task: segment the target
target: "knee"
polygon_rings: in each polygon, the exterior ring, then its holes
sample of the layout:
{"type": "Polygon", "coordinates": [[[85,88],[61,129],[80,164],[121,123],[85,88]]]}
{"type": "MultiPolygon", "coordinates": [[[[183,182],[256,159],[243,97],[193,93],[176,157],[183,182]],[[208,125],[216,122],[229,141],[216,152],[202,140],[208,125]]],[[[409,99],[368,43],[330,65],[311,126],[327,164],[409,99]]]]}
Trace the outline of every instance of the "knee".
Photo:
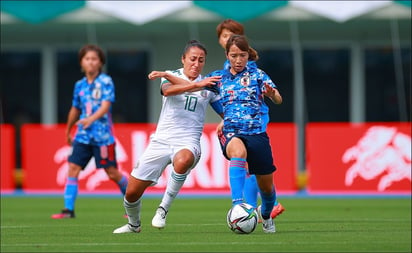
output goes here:
{"type": "Polygon", "coordinates": [[[194,163],[194,159],[193,158],[185,157],[182,157],[175,159],[173,164],[174,170],[176,173],[183,174],[187,173],[193,164],[194,163]]]}
{"type": "Polygon", "coordinates": [[[232,151],[228,152],[229,157],[234,158],[234,157],[238,158],[242,158],[246,159],[247,156],[245,151],[241,150],[230,150],[232,151]]]}
{"type": "Polygon", "coordinates": [[[232,139],[227,146],[226,151],[226,152],[230,158],[236,157],[238,158],[242,158],[246,159],[247,157],[247,152],[246,148],[243,143],[240,139],[232,139]]]}
{"type": "Polygon", "coordinates": [[[68,177],[74,177],[78,178],[79,174],[81,171],[81,167],[75,164],[71,163],[69,164],[68,177]]]}
{"type": "Polygon", "coordinates": [[[125,198],[129,203],[136,202],[138,199],[138,195],[134,192],[133,192],[128,189],[127,189],[124,198],[125,196],[125,198]]]}

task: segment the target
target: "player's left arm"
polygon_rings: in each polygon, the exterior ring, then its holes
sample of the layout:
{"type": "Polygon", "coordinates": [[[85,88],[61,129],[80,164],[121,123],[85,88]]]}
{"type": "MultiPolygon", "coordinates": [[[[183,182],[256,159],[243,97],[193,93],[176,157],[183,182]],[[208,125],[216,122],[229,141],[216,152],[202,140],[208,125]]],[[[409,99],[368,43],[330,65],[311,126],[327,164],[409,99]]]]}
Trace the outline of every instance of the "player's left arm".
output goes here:
{"type": "Polygon", "coordinates": [[[260,71],[260,77],[264,86],[263,89],[263,94],[267,97],[271,99],[273,103],[277,104],[281,104],[283,101],[282,97],[280,93],[275,84],[270,78],[264,71],[260,71]]]}
{"type": "Polygon", "coordinates": [[[272,87],[269,83],[265,83],[264,85],[265,85],[264,95],[268,97],[272,100],[273,103],[277,104],[281,104],[283,101],[282,97],[279,92],[277,88],[272,87]]]}

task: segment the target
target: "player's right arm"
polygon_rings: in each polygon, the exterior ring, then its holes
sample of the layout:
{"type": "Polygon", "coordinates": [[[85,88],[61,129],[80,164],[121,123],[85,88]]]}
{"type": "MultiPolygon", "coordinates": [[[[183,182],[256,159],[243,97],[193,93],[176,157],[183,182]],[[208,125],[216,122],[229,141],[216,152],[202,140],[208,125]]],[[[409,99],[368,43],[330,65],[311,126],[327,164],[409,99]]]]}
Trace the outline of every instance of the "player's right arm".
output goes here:
{"type": "Polygon", "coordinates": [[[165,96],[171,96],[180,94],[186,92],[191,92],[200,90],[205,87],[209,87],[214,85],[220,81],[220,76],[215,76],[209,77],[197,82],[193,82],[183,79],[172,74],[168,72],[162,71],[152,71],[148,76],[149,80],[154,80],[158,78],[163,78],[167,80],[162,83],[162,94],[165,96]]]}
{"type": "Polygon", "coordinates": [[[80,117],[80,110],[73,106],[72,106],[69,112],[67,120],[66,136],[66,140],[69,145],[71,145],[72,144],[71,131],[72,128],[80,117]]]}

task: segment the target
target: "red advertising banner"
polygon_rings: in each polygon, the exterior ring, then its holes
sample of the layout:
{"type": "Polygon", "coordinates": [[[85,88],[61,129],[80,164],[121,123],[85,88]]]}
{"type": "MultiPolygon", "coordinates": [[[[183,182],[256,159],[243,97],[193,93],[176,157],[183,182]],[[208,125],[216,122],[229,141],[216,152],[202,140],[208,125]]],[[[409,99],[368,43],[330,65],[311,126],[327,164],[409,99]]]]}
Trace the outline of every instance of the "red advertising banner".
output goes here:
{"type": "Polygon", "coordinates": [[[411,123],[365,123],[361,124],[347,123],[308,123],[307,128],[307,159],[308,181],[308,193],[353,193],[376,194],[411,194],[411,123]]]}
{"type": "Polygon", "coordinates": [[[269,134],[273,155],[274,163],[277,168],[276,172],[274,174],[274,181],[276,186],[276,190],[283,192],[290,191],[288,192],[295,193],[297,190],[297,169],[298,171],[297,162],[296,145],[297,141],[295,124],[291,123],[269,123],[267,130],[268,136],[269,134]]]}
{"type": "MultiPolygon", "coordinates": [[[[37,124],[27,124],[22,127],[22,163],[24,170],[23,190],[27,192],[63,192],[68,168],[67,157],[70,151],[71,147],[66,144],[64,135],[65,125],[46,126],[37,124]]],[[[215,132],[216,124],[206,124],[201,139],[202,157],[195,169],[190,173],[182,189],[181,193],[229,194],[228,161],[223,157],[218,139],[215,132]]],[[[268,128],[268,132],[271,138],[276,166],[280,169],[274,175],[278,192],[293,192],[297,190],[296,182],[295,129],[293,124],[271,124],[268,128]]],[[[150,135],[154,132],[156,124],[115,124],[115,133],[117,141],[116,148],[119,169],[128,176],[148,144],[150,135]]],[[[109,180],[104,170],[95,168],[93,158],[79,176],[79,192],[102,193],[120,193],[117,186],[109,180]]],[[[147,193],[162,193],[166,187],[167,177],[170,173],[171,166],[168,166],[156,185],[147,189],[147,193]]]]}
{"type": "Polygon", "coordinates": [[[15,185],[14,176],[14,172],[16,167],[15,156],[15,130],[13,126],[9,124],[0,124],[0,157],[1,179],[1,192],[10,191],[14,191],[15,185]]]}

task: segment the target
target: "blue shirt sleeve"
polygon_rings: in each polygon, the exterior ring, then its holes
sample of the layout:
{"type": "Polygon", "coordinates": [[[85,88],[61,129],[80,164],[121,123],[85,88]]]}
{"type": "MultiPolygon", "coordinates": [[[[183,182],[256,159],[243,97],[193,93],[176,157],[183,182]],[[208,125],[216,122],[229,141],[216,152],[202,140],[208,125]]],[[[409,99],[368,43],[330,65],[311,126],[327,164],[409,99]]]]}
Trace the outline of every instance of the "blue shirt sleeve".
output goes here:
{"type": "Polygon", "coordinates": [[[212,101],[211,106],[218,115],[223,114],[223,107],[220,101],[220,100],[214,102],[213,103],[212,101]]]}

